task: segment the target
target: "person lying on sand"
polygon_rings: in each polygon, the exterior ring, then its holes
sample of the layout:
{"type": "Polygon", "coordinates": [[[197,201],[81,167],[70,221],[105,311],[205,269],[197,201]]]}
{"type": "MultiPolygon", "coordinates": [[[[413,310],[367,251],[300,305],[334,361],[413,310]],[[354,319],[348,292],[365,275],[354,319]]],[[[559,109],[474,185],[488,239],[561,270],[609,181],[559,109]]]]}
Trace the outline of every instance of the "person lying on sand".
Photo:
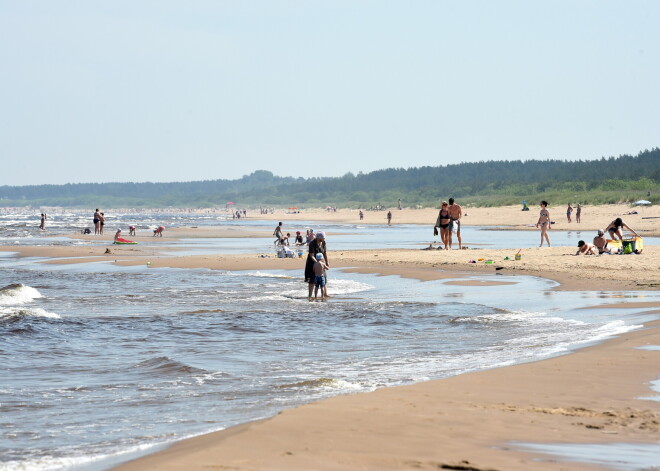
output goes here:
{"type": "Polygon", "coordinates": [[[598,254],[598,252],[597,248],[590,244],[589,244],[582,240],[581,239],[578,243],[578,250],[575,255],[594,255],[598,254]]]}

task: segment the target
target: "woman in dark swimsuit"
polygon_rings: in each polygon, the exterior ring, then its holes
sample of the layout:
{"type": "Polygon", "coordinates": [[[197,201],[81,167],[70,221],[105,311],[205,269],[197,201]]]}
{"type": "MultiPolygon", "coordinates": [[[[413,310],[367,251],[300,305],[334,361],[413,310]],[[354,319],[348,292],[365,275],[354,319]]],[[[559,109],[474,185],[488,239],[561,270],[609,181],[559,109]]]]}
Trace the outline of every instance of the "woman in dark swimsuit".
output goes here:
{"type": "Polygon", "coordinates": [[[439,227],[440,229],[441,240],[444,245],[444,249],[447,250],[449,249],[448,245],[449,237],[449,227],[451,219],[448,208],[448,203],[444,200],[436,222],[436,227],[439,227]]]}
{"type": "Polygon", "coordinates": [[[612,240],[616,240],[616,236],[618,236],[619,240],[622,240],[622,228],[625,228],[636,236],[639,237],[637,233],[623,222],[621,218],[617,218],[609,224],[605,230],[607,232],[608,232],[612,240]]]}

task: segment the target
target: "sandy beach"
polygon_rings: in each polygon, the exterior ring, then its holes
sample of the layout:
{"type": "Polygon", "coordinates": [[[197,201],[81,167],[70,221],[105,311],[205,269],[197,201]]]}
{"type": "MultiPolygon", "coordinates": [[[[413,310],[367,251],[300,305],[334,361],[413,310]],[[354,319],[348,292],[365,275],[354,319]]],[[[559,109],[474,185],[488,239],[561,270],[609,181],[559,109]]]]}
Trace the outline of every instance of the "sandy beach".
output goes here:
{"type": "MultiPolygon", "coordinates": [[[[660,323],[654,322],[641,329],[572,354],[543,361],[483,371],[402,387],[380,389],[371,393],[336,397],[285,411],[275,417],[179,442],[169,448],[115,468],[121,470],[172,470],[215,469],[254,470],[456,469],[467,470],[560,470],[604,469],[583,463],[567,462],[525,451],[514,443],[657,443],[660,439],[660,402],[640,398],[655,395],[648,384],[660,376],[660,351],[644,350],[637,347],[660,345],[660,323]]],[[[448,283],[479,285],[471,276],[481,274],[531,275],[556,280],[561,290],[657,290],[660,285],[660,249],[647,245],[641,255],[574,256],[576,247],[522,248],[520,260],[514,260],[515,249],[437,250],[437,246],[416,249],[332,251],[332,239],[328,241],[331,269],[402,276],[422,280],[444,280],[448,283]]],[[[83,263],[106,259],[123,266],[149,263],[151,267],[204,268],[223,270],[297,270],[302,274],[304,259],[278,259],[269,254],[179,256],[167,242],[186,237],[233,237],[235,233],[219,228],[183,228],[166,231],[156,247],[114,246],[106,235],[107,245],[42,247],[6,246],[0,250],[18,253],[22,257],[44,257],[43,263],[83,263]]],[[[531,230],[538,211],[521,212],[519,207],[467,209],[465,224],[484,225],[492,221],[494,229],[531,230]]],[[[580,231],[596,231],[630,207],[616,206],[584,209],[580,231]]],[[[269,215],[267,219],[291,221],[301,220],[356,221],[357,211],[340,210],[336,213],[320,212],[269,215]]],[[[432,227],[437,210],[395,210],[394,223],[427,224],[432,227]]],[[[626,223],[645,236],[660,235],[660,219],[642,219],[642,214],[623,216],[626,223]]],[[[558,229],[569,230],[562,208],[550,208],[558,229]]],[[[660,312],[660,302],[639,305],[649,312],[660,312]]],[[[644,208],[644,218],[660,214],[656,208],[644,208]]],[[[271,237],[267,232],[244,232],[248,237],[271,237]]],[[[612,302],[611,310],[622,307],[612,302]]]]}

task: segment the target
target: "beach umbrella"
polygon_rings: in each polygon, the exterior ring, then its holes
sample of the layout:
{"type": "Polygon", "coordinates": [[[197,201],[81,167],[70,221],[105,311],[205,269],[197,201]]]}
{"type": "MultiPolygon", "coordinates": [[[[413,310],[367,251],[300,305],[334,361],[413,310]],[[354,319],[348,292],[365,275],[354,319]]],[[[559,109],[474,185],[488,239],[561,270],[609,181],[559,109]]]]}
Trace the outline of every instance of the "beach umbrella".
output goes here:
{"type": "Polygon", "coordinates": [[[639,200],[635,202],[634,201],[633,205],[640,205],[642,206],[647,205],[651,205],[652,203],[650,201],[646,200],[639,200]]]}

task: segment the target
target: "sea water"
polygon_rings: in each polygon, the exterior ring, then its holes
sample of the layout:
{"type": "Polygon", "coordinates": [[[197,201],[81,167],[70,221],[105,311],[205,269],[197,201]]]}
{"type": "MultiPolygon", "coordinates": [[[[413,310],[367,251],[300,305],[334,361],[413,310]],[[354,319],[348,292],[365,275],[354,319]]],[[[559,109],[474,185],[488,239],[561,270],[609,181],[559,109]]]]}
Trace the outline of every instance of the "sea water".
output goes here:
{"type": "MultiPolygon", "coordinates": [[[[272,415],[283,409],[338,394],[351,394],[553,356],[639,327],[642,321],[658,316],[634,310],[578,309],[611,302],[610,293],[553,291],[554,282],[530,277],[485,276],[477,278],[514,284],[489,286],[454,286],[444,280],[427,282],[330,270],[329,302],[309,302],[300,271],[223,271],[115,266],[111,264],[44,265],[30,259],[2,258],[0,265],[0,313],[0,470],[101,469],[175,440],[272,415]]],[[[660,293],[625,293],[624,301],[658,301],[660,293]]]]}

